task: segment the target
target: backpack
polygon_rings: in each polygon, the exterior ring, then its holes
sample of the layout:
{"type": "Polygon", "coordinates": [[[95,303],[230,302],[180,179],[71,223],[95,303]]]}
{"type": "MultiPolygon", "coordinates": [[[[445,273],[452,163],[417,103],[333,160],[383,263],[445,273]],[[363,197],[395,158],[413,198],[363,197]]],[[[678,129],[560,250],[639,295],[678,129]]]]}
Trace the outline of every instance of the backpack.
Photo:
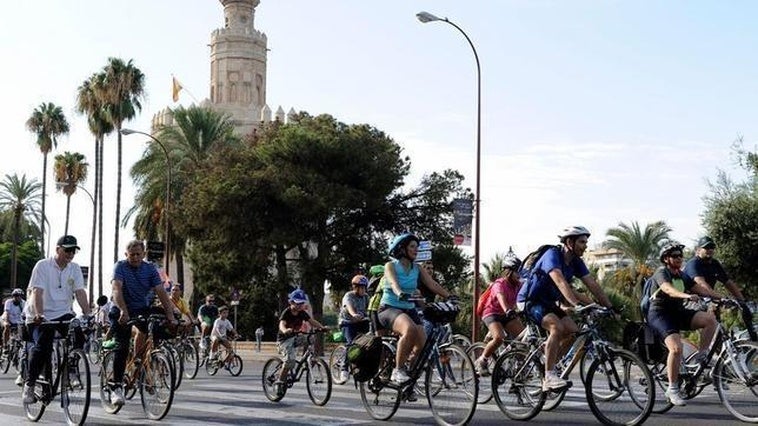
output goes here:
{"type": "Polygon", "coordinates": [[[655,334],[651,328],[644,322],[628,322],[623,331],[623,347],[628,350],[639,355],[642,360],[647,364],[652,365],[665,362],[668,354],[666,347],[655,334]]]}
{"type": "MultiPolygon", "coordinates": [[[[534,281],[530,278],[534,272],[534,268],[536,264],[549,249],[557,248],[562,257],[562,247],[554,244],[546,244],[540,246],[538,249],[528,254],[522,263],[519,271],[519,275],[522,281],[526,283],[526,287],[525,291],[528,299],[531,295],[531,287],[534,281]]],[[[537,273],[539,273],[538,269],[537,273]]]]}
{"type": "Polygon", "coordinates": [[[478,317],[482,317],[481,316],[485,307],[492,295],[492,292],[491,292],[493,285],[490,285],[480,296],[475,312],[478,317]]]}
{"type": "Polygon", "coordinates": [[[650,307],[651,299],[653,295],[657,290],[658,286],[657,282],[652,277],[648,277],[643,284],[641,300],[640,301],[640,308],[643,320],[646,318],[650,307]]]}
{"type": "Polygon", "coordinates": [[[374,376],[378,372],[382,351],[382,341],[380,337],[372,333],[359,334],[354,340],[347,350],[347,359],[350,364],[352,374],[356,382],[365,382],[374,376]]]}

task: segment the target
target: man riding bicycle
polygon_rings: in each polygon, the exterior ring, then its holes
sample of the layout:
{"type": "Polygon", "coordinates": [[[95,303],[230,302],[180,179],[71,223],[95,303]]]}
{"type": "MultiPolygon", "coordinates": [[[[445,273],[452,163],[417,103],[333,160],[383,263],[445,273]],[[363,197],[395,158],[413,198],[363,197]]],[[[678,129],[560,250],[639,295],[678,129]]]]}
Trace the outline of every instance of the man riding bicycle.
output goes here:
{"type": "MultiPolygon", "coordinates": [[[[691,330],[702,329],[700,345],[700,351],[696,356],[696,360],[706,356],[707,349],[713,337],[717,327],[716,317],[711,313],[688,309],[685,306],[685,301],[698,301],[700,296],[688,292],[698,293],[703,290],[697,287],[696,283],[685,273],[681,269],[683,261],[683,245],[671,240],[661,248],[659,259],[664,264],[652,275],[658,288],[651,294],[650,305],[646,320],[648,324],[663,341],[668,350],[667,367],[669,386],[665,394],[671,403],[678,406],[686,406],[686,401],[681,394],[678,381],[682,354],[682,342],[680,330],[691,330]]],[[[710,296],[707,291],[703,296],[710,296]]]]}
{"type": "MultiPolygon", "coordinates": [[[[55,256],[40,260],[35,264],[30,279],[31,297],[25,308],[26,321],[32,341],[27,374],[22,396],[24,404],[31,404],[35,402],[34,388],[38,377],[45,366],[50,367],[55,331],[64,336],[68,333],[68,326],[64,324],[50,326],[40,325],[44,320],[65,321],[73,319],[75,315],[72,309],[73,299],[75,298],[85,316],[91,316],[81,268],[72,261],[79,248],[76,238],[67,234],[57,241],[55,256]]],[[[84,345],[84,335],[76,337],[76,346],[80,348],[84,345]]]]}
{"type": "Polygon", "coordinates": [[[207,350],[206,343],[207,345],[206,339],[210,334],[214,323],[218,315],[218,309],[215,303],[215,295],[211,294],[208,294],[205,299],[205,304],[201,305],[198,310],[197,319],[200,324],[201,332],[201,341],[200,339],[201,348],[207,350]]]}
{"type": "Polygon", "coordinates": [[[571,382],[559,377],[554,368],[562,349],[567,348],[578,329],[577,324],[557,305],[561,298],[573,306],[593,302],[588,297],[574,290],[570,283],[577,276],[603,306],[612,308],[610,301],[591,274],[581,258],[587,247],[590,232],[583,226],[571,226],[566,228],[558,236],[562,245],[548,249],[533,266],[533,271],[518,293],[517,301],[529,318],[549,333],[545,346],[545,377],[543,385],[543,391],[561,390],[571,386],[571,382]]]}
{"type": "MultiPolygon", "coordinates": [[[[130,340],[132,333],[132,326],[127,324],[130,318],[151,314],[149,295],[151,291],[157,296],[168,320],[172,327],[176,325],[173,315],[173,305],[163,286],[163,281],[155,265],[144,261],[145,251],[144,241],[134,240],[127,244],[126,253],[127,259],[115,263],[112,281],[112,296],[114,304],[109,314],[111,329],[117,341],[113,364],[113,378],[116,386],[111,393],[111,404],[120,406],[124,404],[124,397],[122,383],[130,347],[130,340]]],[[[134,347],[134,359],[142,359],[146,345],[147,333],[147,324],[138,324],[134,347]]]]}
{"type": "MultiPolygon", "coordinates": [[[[363,275],[356,275],[351,279],[352,290],[347,292],[343,297],[339,314],[339,324],[343,332],[347,345],[350,345],[359,333],[365,333],[369,331],[369,324],[367,315],[368,297],[366,291],[369,281],[367,277],[363,275]]],[[[349,364],[343,362],[342,381],[347,381],[349,364]]]]}
{"type": "Polygon", "coordinates": [[[419,239],[414,234],[407,233],[395,237],[389,247],[389,255],[395,260],[385,263],[384,286],[378,317],[381,326],[391,330],[400,335],[397,346],[396,363],[391,376],[392,381],[401,384],[410,380],[405,365],[412,352],[418,354],[424,346],[426,339],[426,335],[414,303],[407,300],[408,296],[416,292],[418,288],[419,277],[421,282],[434,293],[445,298],[451,297],[450,293],[436,282],[428,273],[414,262],[417,256],[419,239]]]}
{"type": "Polygon", "coordinates": [[[11,332],[17,332],[17,328],[22,322],[22,314],[24,307],[24,302],[23,298],[24,292],[19,288],[15,288],[11,294],[11,298],[4,301],[4,310],[0,320],[3,328],[2,343],[2,351],[7,353],[9,340],[10,340],[11,332]]]}

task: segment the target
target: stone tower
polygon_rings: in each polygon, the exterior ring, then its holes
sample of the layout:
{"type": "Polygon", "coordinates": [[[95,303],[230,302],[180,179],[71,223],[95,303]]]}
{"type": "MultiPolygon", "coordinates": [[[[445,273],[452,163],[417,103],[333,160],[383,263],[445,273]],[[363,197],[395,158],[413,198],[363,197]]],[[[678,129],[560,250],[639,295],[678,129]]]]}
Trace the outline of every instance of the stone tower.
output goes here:
{"type": "Polygon", "coordinates": [[[211,43],[210,103],[215,110],[231,115],[238,133],[242,135],[249,134],[259,126],[266,100],[267,36],[254,28],[255,9],[261,0],[219,0],[224,8],[225,26],[212,32],[211,43]]]}

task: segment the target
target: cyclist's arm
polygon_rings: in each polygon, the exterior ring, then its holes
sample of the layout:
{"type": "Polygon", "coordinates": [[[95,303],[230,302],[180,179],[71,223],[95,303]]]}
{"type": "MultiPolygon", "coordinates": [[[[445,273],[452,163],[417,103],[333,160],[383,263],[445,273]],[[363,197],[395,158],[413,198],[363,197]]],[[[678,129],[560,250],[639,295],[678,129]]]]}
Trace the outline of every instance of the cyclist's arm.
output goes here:
{"type": "Polygon", "coordinates": [[[698,295],[715,298],[721,298],[722,296],[716,292],[710,287],[702,276],[697,276],[693,278],[695,283],[690,290],[698,295]]]}
{"type": "Polygon", "coordinates": [[[557,268],[553,268],[555,269],[550,270],[549,275],[563,296],[567,301],[573,305],[577,305],[581,303],[576,297],[572,288],[565,278],[561,270],[557,268]]]}
{"type": "Polygon", "coordinates": [[[430,290],[436,294],[444,298],[450,297],[450,292],[448,291],[438,283],[434,279],[424,268],[419,268],[419,273],[421,277],[421,282],[430,290]]]}
{"type": "Polygon", "coordinates": [[[608,308],[613,308],[612,304],[610,300],[594,278],[590,273],[580,278],[580,279],[598,301],[604,306],[608,308]]]}
{"type": "Polygon", "coordinates": [[[32,297],[31,295],[35,315],[34,317],[35,319],[43,317],[44,307],[43,301],[44,289],[35,286],[32,290],[32,297]]]}
{"type": "Polygon", "coordinates": [[[174,307],[173,302],[170,300],[170,296],[166,292],[164,288],[162,283],[155,286],[153,289],[158,298],[159,299],[169,322],[174,323],[175,321],[173,314],[174,312],[174,307]]]}
{"type": "Polygon", "coordinates": [[[286,321],[282,320],[280,320],[279,323],[279,331],[283,334],[287,334],[292,332],[294,330],[293,329],[288,327],[286,321]]]}
{"type": "Polygon", "coordinates": [[[75,296],[78,303],[84,315],[89,316],[91,315],[91,311],[89,303],[88,303],[86,291],[83,289],[79,289],[75,291],[75,296]]]}
{"type": "Polygon", "coordinates": [[[683,292],[676,289],[671,282],[665,281],[659,284],[660,290],[662,291],[672,298],[682,299],[686,300],[691,299],[693,295],[696,299],[698,295],[694,295],[683,292]]]}
{"type": "Polygon", "coordinates": [[[401,296],[402,290],[397,279],[397,276],[392,262],[387,262],[385,265],[385,277],[389,283],[392,291],[399,297],[401,296]]]}
{"type": "Polygon", "coordinates": [[[325,328],[321,323],[316,320],[312,318],[311,317],[308,321],[310,325],[317,329],[324,328],[325,328]]]}
{"type": "Polygon", "coordinates": [[[740,288],[739,287],[732,279],[727,279],[727,280],[724,284],[724,285],[731,294],[738,300],[743,301],[745,300],[740,288]]]}

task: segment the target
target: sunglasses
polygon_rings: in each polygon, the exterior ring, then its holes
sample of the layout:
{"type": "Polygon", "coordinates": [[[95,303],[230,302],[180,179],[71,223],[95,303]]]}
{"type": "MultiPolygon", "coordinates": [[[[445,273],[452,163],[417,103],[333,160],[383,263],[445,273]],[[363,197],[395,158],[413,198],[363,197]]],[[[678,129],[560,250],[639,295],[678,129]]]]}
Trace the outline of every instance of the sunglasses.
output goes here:
{"type": "Polygon", "coordinates": [[[678,258],[683,258],[683,254],[681,253],[673,253],[675,254],[670,254],[669,257],[677,259],[678,258]]]}
{"type": "Polygon", "coordinates": [[[74,254],[79,250],[74,247],[70,247],[72,248],[65,248],[62,250],[66,253],[71,254],[73,253],[74,254]]]}

